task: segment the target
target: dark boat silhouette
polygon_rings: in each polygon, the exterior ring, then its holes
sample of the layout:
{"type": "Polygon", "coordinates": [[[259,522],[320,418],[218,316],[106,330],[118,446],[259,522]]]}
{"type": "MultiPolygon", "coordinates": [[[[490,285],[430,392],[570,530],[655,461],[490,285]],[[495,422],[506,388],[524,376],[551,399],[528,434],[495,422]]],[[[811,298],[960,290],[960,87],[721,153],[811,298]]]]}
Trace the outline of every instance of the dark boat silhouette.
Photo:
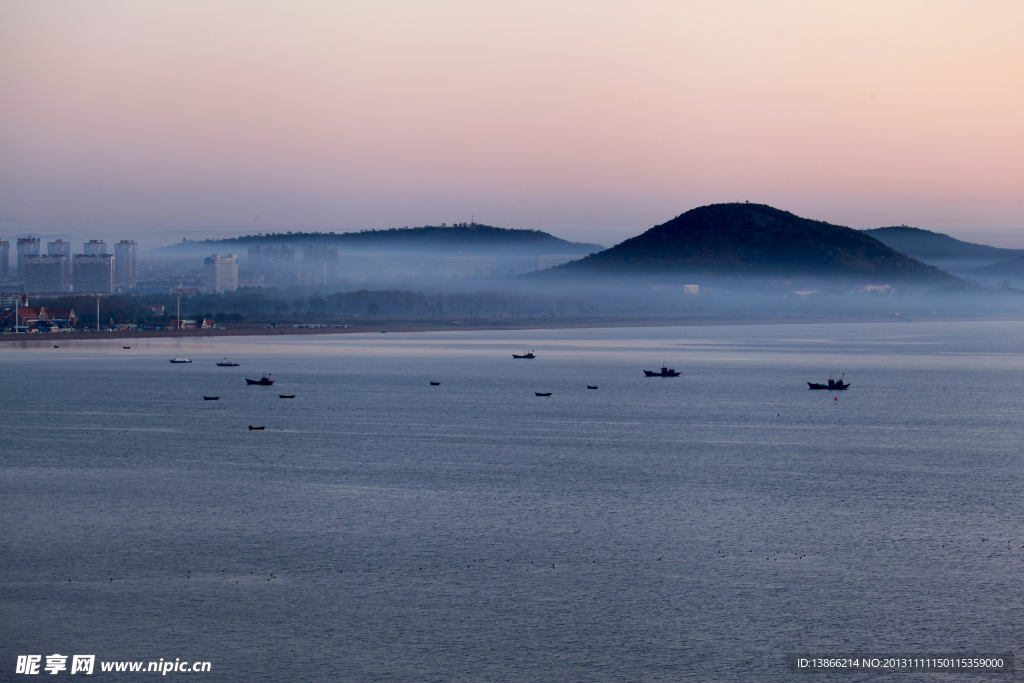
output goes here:
{"type": "Polygon", "coordinates": [[[224,360],[216,363],[216,365],[223,367],[238,367],[240,364],[230,361],[225,358],[224,360]]]}
{"type": "Polygon", "coordinates": [[[295,397],[295,395],[279,395],[279,398],[284,399],[294,399],[295,397]]]}
{"type": "Polygon", "coordinates": [[[683,374],[665,366],[661,366],[660,372],[644,370],[645,376],[648,377],[677,377],[683,374]]]}
{"type": "Polygon", "coordinates": [[[204,394],[203,399],[206,400],[219,400],[219,396],[205,396],[204,394]]]}
{"type": "Polygon", "coordinates": [[[124,346],[121,348],[125,349],[129,349],[132,347],[128,346],[124,346]]]}
{"type": "Polygon", "coordinates": [[[534,359],[535,355],[533,351],[529,351],[524,353],[523,355],[519,355],[513,354],[513,359],[534,359]]]}
{"type": "Polygon", "coordinates": [[[248,429],[251,430],[265,430],[265,426],[253,427],[255,426],[249,425],[248,429]]]}
{"type": "Polygon", "coordinates": [[[598,386],[595,386],[587,385],[587,388],[593,390],[599,389],[598,388],[598,386]]]}
{"type": "Polygon", "coordinates": [[[827,384],[823,384],[807,382],[810,390],[845,390],[852,386],[848,383],[844,383],[842,377],[846,376],[843,375],[840,380],[834,380],[830,377],[828,380],[827,384]]]}
{"type": "Polygon", "coordinates": [[[551,392],[543,393],[539,392],[535,392],[535,395],[539,397],[549,397],[553,394],[551,392]]]}
{"type": "Polygon", "coordinates": [[[269,376],[265,374],[258,380],[254,380],[246,378],[247,385],[254,385],[269,386],[274,384],[274,380],[269,378],[269,376]]]}
{"type": "Polygon", "coordinates": [[[430,385],[434,386],[438,386],[442,383],[438,382],[434,382],[432,381],[431,380],[430,385]]]}

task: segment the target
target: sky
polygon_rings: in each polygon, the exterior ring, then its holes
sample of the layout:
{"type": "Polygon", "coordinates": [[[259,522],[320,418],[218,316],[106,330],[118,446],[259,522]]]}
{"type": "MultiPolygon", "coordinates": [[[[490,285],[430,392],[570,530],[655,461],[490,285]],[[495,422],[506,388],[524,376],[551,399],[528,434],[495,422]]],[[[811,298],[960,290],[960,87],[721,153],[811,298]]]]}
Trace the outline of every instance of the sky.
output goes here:
{"type": "Polygon", "coordinates": [[[907,224],[971,240],[1024,249],[1024,3],[1017,1],[836,2],[482,1],[83,1],[0,0],[0,238],[31,235],[138,240],[143,245],[275,230],[352,230],[463,222],[545,230],[567,239],[611,245],[697,206],[726,201],[762,202],[814,219],[860,228],[907,224]]]}

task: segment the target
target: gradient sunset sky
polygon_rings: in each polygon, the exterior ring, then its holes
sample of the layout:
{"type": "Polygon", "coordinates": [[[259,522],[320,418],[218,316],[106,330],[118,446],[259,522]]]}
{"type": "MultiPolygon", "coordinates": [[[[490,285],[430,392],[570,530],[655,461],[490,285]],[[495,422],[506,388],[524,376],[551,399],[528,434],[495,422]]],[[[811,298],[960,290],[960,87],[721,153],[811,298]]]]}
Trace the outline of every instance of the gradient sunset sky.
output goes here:
{"type": "Polygon", "coordinates": [[[699,205],[740,199],[766,203],[804,216],[859,228],[909,224],[1001,246],[1024,247],[1024,2],[599,2],[397,2],[123,1],[54,2],[0,0],[0,236],[134,237],[149,246],[190,238],[281,229],[357,230],[469,221],[546,230],[562,237],[611,245],[699,205]]]}

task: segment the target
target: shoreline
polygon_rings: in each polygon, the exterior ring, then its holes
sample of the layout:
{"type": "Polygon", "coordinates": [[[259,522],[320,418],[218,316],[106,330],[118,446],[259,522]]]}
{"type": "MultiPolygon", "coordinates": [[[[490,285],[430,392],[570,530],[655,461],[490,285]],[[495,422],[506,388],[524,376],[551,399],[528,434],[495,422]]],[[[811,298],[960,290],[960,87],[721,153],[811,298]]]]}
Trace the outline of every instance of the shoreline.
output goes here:
{"type": "Polygon", "coordinates": [[[891,316],[853,317],[749,318],[634,318],[628,317],[506,321],[451,321],[400,319],[382,319],[369,322],[350,323],[348,328],[296,328],[289,325],[268,328],[261,324],[238,324],[222,329],[188,330],[128,330],[103,332],[89,331],[37,333],[0,334],[0,343],[73,341],[84,340],[144,339],[249,336],[319,336],[333,334],[428,332],[463,330],[495,331],[502,330],[595,329],[633,327],[673,327],[747,325],[849,324],[864,323],[965,322],[1001,322],[1024,321],[1024,314],[998,316],[955,317],[915,317],[891,316]]]}

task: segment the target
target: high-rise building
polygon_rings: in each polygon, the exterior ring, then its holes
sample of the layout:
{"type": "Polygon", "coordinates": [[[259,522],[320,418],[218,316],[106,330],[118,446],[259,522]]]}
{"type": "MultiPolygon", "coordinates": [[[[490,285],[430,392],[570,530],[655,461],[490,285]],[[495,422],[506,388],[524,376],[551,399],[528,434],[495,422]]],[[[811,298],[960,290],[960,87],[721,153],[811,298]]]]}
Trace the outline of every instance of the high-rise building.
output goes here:
{"type": "Polygon", "coordinates": [[[281,245],[277,247],[257,245],[248,249],[249,263],[249,270],[258,273],[267,273],[287,271],[295,270],[295,249],[287,245],[281,245]]]}
{"type": "Polygon", "coordinates": [[[276,266],[276,249],[273,247],[257,245],[248,249],[248,262],[249,270],[255,272],[269,272],[272,260],[276,266]]]}
{"type": "Polygon", "coordinates": [[[65,279],[66,265],[66,260],[64,256],[43,255],[39,256],[29,256],[24,259],[25,275],[25,291],[29,293],[56,293],[66,291],[67,280],[65,279]]]}
{"type": "Polygon", "coordinates": [[[312,274],[317,279],[325,283],[336,281],[338,272],[338,260],[339,252],[338,248],[326,245],[318,246],[308,245],[303,251],[303,263],[304,269],[312,274]]]}
{"type": "Polygon", "coordinates": [[[40,240],[37,238],[19,238],[17,242],[17,275],[22,278],[25,278],[24,261],[27,257],[40,255],[40,240]]]}
{"type": "Polygon", "coordinates": [[[0,240],[0,277],[8,277],[10,274],[9,258],[10,258],[10,242],[5,240],[0,240]]]}
{"type": "Polygon", "coordinates": [[[214,254],[204,260],[204,284],[206,293],[219,293],[236,290],[238,285],[238,273],[236,255],[232,254],[221,258],[218,254],[214,254]]]}
{"type": "Polygon", "coordinates": [[[122,240],[115,244],[115,280],[117,284],[130,284],[135,283],[138,279],[138,263],[137,256],[138,246],[136,242],[131,240],[122,240]]]}
{"type": "Polygon", "coordinates": [[[73,268],[74,292],[79,293],[114,293],[114,268],[115,256],[107,254],[89,255],[85,254],[75,255],[73,268]]]}
{"type": "Polygon", "coordinates": [[[103,255],[107,253],[107,246],[105,242],[106,241],[93,239],[83,244],[84,255],[103,255]]]}
{"type": "Polygon", "coordinates": [[[47,254],[50,256],[63,256],[65,260],[64,282],[68,284],[71,284],[72,251],[72,247],[71,243],[58,239],[59,240],[47,243],[47,254]]]}

